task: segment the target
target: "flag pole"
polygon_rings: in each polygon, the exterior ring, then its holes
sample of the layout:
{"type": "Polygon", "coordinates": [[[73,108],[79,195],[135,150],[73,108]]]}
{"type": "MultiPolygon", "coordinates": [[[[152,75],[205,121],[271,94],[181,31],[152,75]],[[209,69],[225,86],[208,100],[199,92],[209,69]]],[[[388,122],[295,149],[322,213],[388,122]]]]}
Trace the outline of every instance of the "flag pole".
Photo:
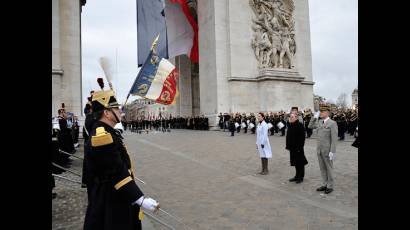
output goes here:
{"type": "MultiPolygon", "coordinates": [[[[151,51],[155,53],[156,46],[157,46],[160,34],[159,32],[158,34],[152,43],[150,50],[151,51]]],[[[124,105],[126,104],[130,95],[132,87],[131,88],[126,98],[124,105]]],[[[133,85],[132,86],[136,83],[135,82],[135,80],[136,82],[138,75],[134,81],[133,85]]]]}
{"type": "Polygon", "coordinates": [[[155,52],[156,46],[157,46],[160,34],[159,32],[158,34],[154,40],[151,46],[151,49],[150,50],[154,52],[155,52]]]}

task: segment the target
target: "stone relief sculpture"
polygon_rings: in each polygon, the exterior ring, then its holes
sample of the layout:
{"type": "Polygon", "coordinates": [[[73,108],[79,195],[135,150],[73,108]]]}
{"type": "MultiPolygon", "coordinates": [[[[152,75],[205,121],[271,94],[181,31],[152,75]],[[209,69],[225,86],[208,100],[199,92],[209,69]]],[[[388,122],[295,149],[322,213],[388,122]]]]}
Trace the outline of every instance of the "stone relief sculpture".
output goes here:
{"type": "Polygon", "coordinates": [[[249,0],[249,3],[254,13],[252,20],[252,29],[254,32],[251,42],[251,46],[254,50],[255,56],[258,61],[258,68],[282,68],[291,69],[295,68],[293,59],[296,52],[296,47],[293,16],[294,6],[293,0],[249,0]]]}

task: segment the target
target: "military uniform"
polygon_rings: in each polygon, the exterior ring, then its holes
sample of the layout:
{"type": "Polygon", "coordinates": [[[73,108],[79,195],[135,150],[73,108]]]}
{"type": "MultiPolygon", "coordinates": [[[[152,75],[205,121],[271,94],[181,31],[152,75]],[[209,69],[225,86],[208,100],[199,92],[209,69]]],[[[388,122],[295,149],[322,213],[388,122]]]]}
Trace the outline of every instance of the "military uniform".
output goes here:
{"type": "Polygon", "coordinates": [[[74,146],[71,132],[71,128],[70,130],[67,125],[67,121],[65,117],[59,115],[58,117],[60,129],[58,136],[59,145],[62,150],[69,153],[73,153],[74,151],[74,146]]]}
{"type": "Polygon", "coordinates": [[[279,132],[279,130],[278,126],[277,126],[280,121],[279,119],[279,115],[277,113],[274,115],[273,122],[274,120],[273,124],[274,132],[277,133],[279,132]]]}
{"type": "Polygon", "coordinates": [[[312,115],[309,111],[304,117],[304,123],[306,134],[306,138],[310,138],[312,134],[312,129],[308,128],[309,123],[311,119],[312,115]]]}
{"type": "Polygon", "coordinates": [[[244,124],[243,130],[244,128],[244,132],[246,135],[248,127],[247,120],[248,119],[245,113],[242,115],[241,125],[244,124]]]}
{"type": "MultiPolygon", "coordinates": [[[[62,165],[62,161],[63,155],[59,150],[59,144],[58,139],[59,127],[57,124],[57,122],[53,122],[52,135],[52,162],[58,164],[58,165],[62,165]]],[[[64,171],[63,170],[54,166],[52,166],[52,173],[56,174],[60,174],[64,171]]]]}
{"type": "MultiPolygon", "coordinates": [[[[85,146],[87,154],[85,155],[87,176],[88,199],[89,201],[84,222],[84,230],[91,230],[101,229],[108,230],[136,230],[141,229],[141,222],[143,215],[139,205],[132,204],[144,195],[134,180],[134,170],[133,163],[122,140],[121,133],[109,125],[101,121],[95,121],[90,132],[90,138],[85,146]]],[[[93,113],[99,110],[115,108],[119,106],[114,96],[113,91],[105,91],[95,92],[93,99],[93,113]]],[[[118,121],[119,121],[114,112],[113,112],[118,121]]]]}
{"type": "Polygon", "coordinates": [[[275,130],[274,125],[275,120],[274,122],[274,115],[273,117],[272,113],[268,116],[267,117],[267,121],[268,125],[269,123],[273,126],[269,129],[271,137],[273,135],[274,135],[275,130]]]}
{"type": "Polygon", "coordinates": [[[231,132],[231,136],[234,136],[235,130],[235,121],[233,116],[231,116],[229,122],[229,131],[231,132]]]}
{"type": "Polygon", "coordinates": [[[203,125],[204,123],[204,130],[209,130],[209,118],[207,117],[203,117],[204,121],[203,125]]]}
{"type": "Polygon", "coordinates": [[[347,122],[345,116],[343,114],[339,114],[338,116],[337,114],[336,120],[338,128],[338,132],[339,140],[344,140],[345,138],[345,133],[347,129],[347,122]]]}
{"type": "MultiPolygon", "coordinates": [[[[93,117],[91,112],[89,112],[86,116],[83,128],[84,144],[84,156],[86,156],[88,154],[87,152],[89,148],[87,147],[90,136],[89,135],[95,121],[93,117]]],[[[88,157],[84,157],[83,163],[82,174],[82,181],[83,187],[86,187],[87,183],[87,169],[86,171],[87,163],[87,158],[88,157]]]]}
{"type": "Polygon", "coordinates": [[[240,125],[237,127],[236,128],[237,133],[239,133],[241,129],[241,124],[240,126],[241,122],[241,115],[237,114],[235,118],[235,123],[237,123],[240,125]]]}
{"type": "Polygon", "coordinates": [[[282,122],[283,126],[284,124],[283,128],[279,129],[281,130],[281,136],[285,136],[285,132],[287,123],[285,120],[285,117],[282,113],[282,115],[280,115],[279,120],[280,118],[280,122],[282,122]]]}
{"type": "Polygon", "coordinates": [[[218,123],[221,130],[222,128],[223,130],[223,116],[221,112],[218,117],[219,119],[218,123]]]}
{"type": "MultiPolygon", "coordinates": [[[[313,129],[317,129],[318,138],[317,141],[317,153],[323,184],[317,191],[325,191],[329,190],[330,192],[333,191],[334,182],[333,177],[333,160],[330,159],[330,153],[336,153],[336,145],[338,137],[337,131],[338,133],[337,123],[329,118],[324,120],[313,117],[310,122],[309,127],[313,129]]],[[[328,111],[330,110],[329,106],[325,105],[320,105],[320,111],[328,111]]]]}
{"type": "Polygon", "coordinates": [[[230,115],[226,113],[224,115],[224,121],[223,119],[224,125],[224,129],[223,127],[224,130],[222,131],[225,131],[225,129],[229,129],[229,125],[230,115]]]}
{"type": "Polygon", "coordinates": [[[250,124],[251,122],[254,126],[255,127],[251,128],[251,133],[254,134],[255,134],[256,126],[256,118],[252,112],[250,118],[250,124]]]}

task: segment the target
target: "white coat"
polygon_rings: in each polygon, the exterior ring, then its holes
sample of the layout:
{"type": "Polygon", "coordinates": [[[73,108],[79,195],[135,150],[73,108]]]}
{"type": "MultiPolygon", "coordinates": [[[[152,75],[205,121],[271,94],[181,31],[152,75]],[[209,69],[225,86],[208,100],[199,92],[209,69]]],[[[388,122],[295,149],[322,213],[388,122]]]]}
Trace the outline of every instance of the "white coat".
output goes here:
{"type": "Polygon", "coordinates": [[[257,127],[256,144],[261,158],[272,158],[272,154],[271,147],[269,142],[268,133],[268,128],[269,130],[267,123],[264,121],[261,122],[263,123],[258,123],[257,127]],[[264,148],[262,149],[261,145],[264,145],[264,148]]]}

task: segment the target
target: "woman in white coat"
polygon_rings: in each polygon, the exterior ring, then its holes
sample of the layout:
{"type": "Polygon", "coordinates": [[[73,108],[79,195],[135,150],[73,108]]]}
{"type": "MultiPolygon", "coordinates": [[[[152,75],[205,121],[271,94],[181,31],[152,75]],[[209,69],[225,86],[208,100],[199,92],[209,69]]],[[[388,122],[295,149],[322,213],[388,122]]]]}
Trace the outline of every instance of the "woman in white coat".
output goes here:
{"type": "Polygon", "coordinates": [[[259,113],[257,117],[258,121],[257,129],[257,133],[256,137],[257,137],[256,143],[257,149],[259,152],[261,159],[262,165],[262,169],[260,173],[258,174],[264,175],[268,174],[268,158],[272,158],[272,153],[271,148],[268,137],[268,131],[269,129],[267,124],[264,120],[265,117],[263,113],[259,113]]]}

